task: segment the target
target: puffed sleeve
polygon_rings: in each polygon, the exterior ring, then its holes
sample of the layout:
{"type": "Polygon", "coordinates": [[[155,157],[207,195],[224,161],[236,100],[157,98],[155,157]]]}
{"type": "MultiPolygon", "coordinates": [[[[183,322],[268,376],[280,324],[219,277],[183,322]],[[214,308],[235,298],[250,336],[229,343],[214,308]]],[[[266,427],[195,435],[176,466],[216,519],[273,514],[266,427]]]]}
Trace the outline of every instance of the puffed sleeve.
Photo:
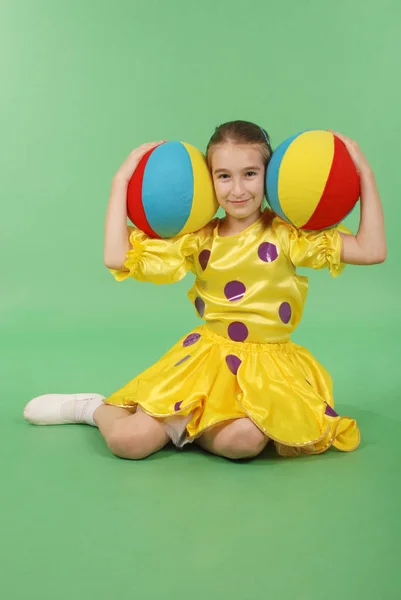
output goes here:
{"type": "Polygon", "coordinates": [[[350,234],[352,233],[342,225],[327,230],[312,232],[307,232],[300,230],[280,219],[277,217],[274,221],[274,225],[281,247],[292,263],[296,267],[307,267],[315,269],[321,269],[328,268],[330,273],[333,277],[337,277],[344,270],[345,264],[341,262],[341,258],[342,240],[340,232],[350,234]]]}
{"type": "Polygon", "coordinates": [[[167,239],[159,239],[150,237],[138,229],[130,227],[129,239],[131,246],[127,253],[125,261],[120,270],[108,269],[117,281],[123,281],[131,277],[139,281],[151,282],[157,284],[164,284],[178,282],[193,268],[193,256],[197,249],[197,241],[196,234],[187,234],[167,239]]]}

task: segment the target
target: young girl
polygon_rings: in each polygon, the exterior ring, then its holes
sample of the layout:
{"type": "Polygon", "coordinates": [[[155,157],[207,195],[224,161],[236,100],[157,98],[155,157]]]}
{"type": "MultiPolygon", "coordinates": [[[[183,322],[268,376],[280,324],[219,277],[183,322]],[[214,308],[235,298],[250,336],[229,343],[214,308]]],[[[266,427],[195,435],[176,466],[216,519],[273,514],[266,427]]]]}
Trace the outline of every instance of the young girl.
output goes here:
{"type": "Polygon", "coordinates": [[[359,444],[359,430],[354,420],[337,414],[333,407],[332,386],[329,374],[306,349],[292,342],[289,337],[300,321],[308,289],[307,278],[296,274],[296,267],[328,268],[333,278],[340,274],[346,263],[365,265],[383,262],[387,256],[382,208],[373,173],[364,155],[356,143],[339,134],[349,151],[361,178],[361,216],[359,229],[355,237],[340,227],[321,232],[305,233],[294,228],[267,209],[263,210],[265,171],[272,153],[268,133],[255,124],[235,120],[217,128],[207,147],[207,158],[219,203],[226,213],[225,219],[215,219],[199,231],[169,239],[152,239],[135,228],[127,227],[126,212],[127,185],[140,159],[155,144],[146,144],[133,151],[113,178],[105,226],[104,261],[118,282],[130,278],[157,283],[172,283],[180,280],[191,270],[197,278],[188,295],[199,317],[206,322],[181,339],[159,361],[107,398],[96,394],[46,395],[33,399],[25,408],[24,418],[34,424],[84,423],[97,426],[113,454],[126,459],[142,459],[161,449],[171,440],[179,448],[192,441],[210,452],[233,460],[254,457],[262,452],[269,440],[273,441],[279,455],[319,454],[332,446],[343,451],[353,451],[359,444]]]}

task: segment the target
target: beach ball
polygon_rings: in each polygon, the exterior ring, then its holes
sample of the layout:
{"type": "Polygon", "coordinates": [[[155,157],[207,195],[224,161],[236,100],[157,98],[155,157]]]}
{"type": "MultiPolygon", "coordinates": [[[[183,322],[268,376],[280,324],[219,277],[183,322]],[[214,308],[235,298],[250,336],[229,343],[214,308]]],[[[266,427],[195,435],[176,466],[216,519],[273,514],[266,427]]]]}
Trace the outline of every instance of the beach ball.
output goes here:
{"type": "Polygon", "coordinates": [[[306,230],[324,230],[338,225],[351,212],[358,200],[360,193],[360,183],[359,176],[351,157],[344,143],[336,136],[330,132],[322,130],[313,130],[296,134],[280,144],[274,152],[268,166],[266,174],[266,191],[269,205],[276,214],[299,229],[306,230]]]}
{"type": "Polygon", "coordinates": [[[151,237],[160,238],[168,238],[194,232],[200,229],[213,219],[218,209],[213,183],[204,155],[197,149],[189,144],[177,141],[168,141],[160,144],[146,153],[140,161],[128,185],[127,194],[127,213],[129,218],[136,227],[151,237]]]}

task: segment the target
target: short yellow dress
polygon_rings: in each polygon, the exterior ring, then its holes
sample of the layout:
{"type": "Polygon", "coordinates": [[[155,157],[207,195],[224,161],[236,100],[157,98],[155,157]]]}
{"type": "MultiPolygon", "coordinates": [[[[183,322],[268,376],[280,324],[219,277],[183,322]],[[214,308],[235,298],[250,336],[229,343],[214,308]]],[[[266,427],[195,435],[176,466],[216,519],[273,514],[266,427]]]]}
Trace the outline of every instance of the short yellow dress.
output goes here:
{"type": "Polygon", "coordinates": [[[190,271],[196,275],[195,282],[188,294],[199,318],[205,322],[181,339],[157,362],[106,399],[105,403],[126,408],[139,408],[169,426],[174,443],[178,446],[194,441],[207,429],[220,423],[247,416],[268,438],[274,441],[278,453],[283,456],[322,453],[331,446],[344,451],[353,451],[361,441],[358,427],[353,419],[338,415],[334,409],[331,378],[328,373],[306,349],[292,342],[290,336],[300,322],[308,289],[308,278],[296,274],[296,267],[328,268],[334,278],[345,268],[340,262],[341,238],[337,228],[321,232],[307,233],[298,230],[266,209],[257,222],[237,235],[226,237],[219,236],[219,218],[215,219],[199,231],[169,239],[155,239],[132,227],[130,233],[131,248],[120,271],[110,270],[118,282],[128,278],[160,284],[178,282],[190,271]]]}

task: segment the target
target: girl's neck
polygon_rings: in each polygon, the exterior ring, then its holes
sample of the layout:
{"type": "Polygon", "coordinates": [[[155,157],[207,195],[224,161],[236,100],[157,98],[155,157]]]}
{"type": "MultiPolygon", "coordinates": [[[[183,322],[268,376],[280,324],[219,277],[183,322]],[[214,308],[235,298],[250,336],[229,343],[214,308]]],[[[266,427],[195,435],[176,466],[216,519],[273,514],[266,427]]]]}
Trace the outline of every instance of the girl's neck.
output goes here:
{"type": "Polygon", "coordinates": [[[250,216],[243,219],[239,219],[226,214],[225,218],[220,221],[219,228],[219,237],[226,237],[236,235],[240,233],[248,228],[258,221],[262,214],[262,210],[261,209],[250,216]]]}

